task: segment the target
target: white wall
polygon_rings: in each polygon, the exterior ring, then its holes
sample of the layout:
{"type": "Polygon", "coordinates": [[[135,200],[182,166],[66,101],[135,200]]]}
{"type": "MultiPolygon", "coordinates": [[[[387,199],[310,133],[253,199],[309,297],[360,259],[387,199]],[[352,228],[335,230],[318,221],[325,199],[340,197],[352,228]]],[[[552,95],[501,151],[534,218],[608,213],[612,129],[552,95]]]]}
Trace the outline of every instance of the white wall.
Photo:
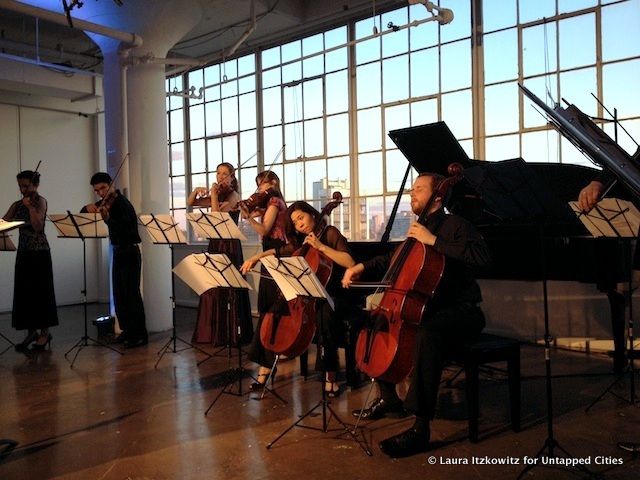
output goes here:
{"type": "MultiPolygon", "coordinates": [[[[89,180],[99,162],[101,122],[97,116],[88,117],[34,108],[0,104],[0,207],[3,215],[10,203],[20,198],[15,176],[20,170],[33,169],[42,159],[40,192],[48,201],[49,213],[77,212],[82,206],[94,199],[89,180]]],[[[47,221],[46,232],[51,248],[57,305],[80,303],[82,284],[82,241],[73,239],[57,239],[54,226],[47,221]]],[[[88,301],[103,300],[107,298],[103,271],[104,245],[106,240],[87,240],[88,290],[88,301]]],[[[15,259],[15,253],[0,252],[0,311],[10,311],[13,291],[13,267],[15,259]]],[[[13,238],[17,244],[17,232],[13,238]]]]}

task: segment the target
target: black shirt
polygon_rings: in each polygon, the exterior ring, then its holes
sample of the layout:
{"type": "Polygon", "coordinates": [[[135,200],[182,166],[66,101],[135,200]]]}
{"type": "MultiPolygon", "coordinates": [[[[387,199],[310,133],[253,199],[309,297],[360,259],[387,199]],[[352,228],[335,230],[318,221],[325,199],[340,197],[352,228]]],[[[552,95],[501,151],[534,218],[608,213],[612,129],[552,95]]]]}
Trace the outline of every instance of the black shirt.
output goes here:
{"type": "MultiPolygon", "coordinates": [[[[108,226],[110,242],[115,246],[127,246],[137,244],[141,242],[137,226],[137,216],[134,208],[127,198],[122,195],[119,190],[116,190],[116,195],[109,211],[109,217],[105,222],[108,226]]],[[[81,213],[87,213],[86,207],[82,207],[81,213]]],[[[94,204],[98,207],[103,201],[99,201],[94,204]]]]}
{"type": "MultiPolygon", "coordinates": [[[[427,311],[432,312],[440,308],[460,303],[479,304],[482,300],[482,295],[473,273],[473,267],[489,265],[490,261],[490,252],[484,239],[471,223],[459,216],[446,214],[442,209],[428,216],[426,226],[437,238],[435,244],[432,248],[437,252],[445,256],[445,265],[443,275],[438,285],[433,299],[429,302],[427,311]]],[[[389,254],[377,257],[363,263],[367,272],[381,278],[388,270],[394,251],[389,254]]]]}

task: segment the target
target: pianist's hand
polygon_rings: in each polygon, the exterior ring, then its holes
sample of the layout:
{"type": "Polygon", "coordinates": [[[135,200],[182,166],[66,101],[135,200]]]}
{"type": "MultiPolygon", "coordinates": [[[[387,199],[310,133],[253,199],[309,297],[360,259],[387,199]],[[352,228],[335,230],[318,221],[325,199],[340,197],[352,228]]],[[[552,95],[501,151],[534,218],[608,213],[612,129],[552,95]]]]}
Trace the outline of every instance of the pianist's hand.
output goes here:
{"type": "Polygon", "coordinates": [[[585,187],[581,191],[578,198],[578,205],[582,211],[587,212],[591,210],[597,203],[599,201],[603,191],[603,183],[596,181],[592,181],[585,187]]]}

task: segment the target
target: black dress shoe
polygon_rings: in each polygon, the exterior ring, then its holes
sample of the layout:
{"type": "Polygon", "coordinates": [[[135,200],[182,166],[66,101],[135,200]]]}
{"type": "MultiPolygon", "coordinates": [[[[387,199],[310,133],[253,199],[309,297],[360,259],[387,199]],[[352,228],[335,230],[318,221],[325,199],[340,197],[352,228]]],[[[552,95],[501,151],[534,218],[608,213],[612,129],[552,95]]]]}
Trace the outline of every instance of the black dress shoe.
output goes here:
{"type": "Polygon", "coordinates": [[[387,455],[393,458],[400,458],[410,456],[427,451],[430,435],[429,429],[420,431],[413,428],[408,429],[408,430],[384,440],[379,443],[380,450],[387,455]]]}
{"type": "Polygon", "coordinates": [[[112,344],[121,344],[125,342],[126,341],[126,337],[124,333],[125,332],[123,332],[118,335],[119,336],[114,337],[111,341],[112,344]]]}
{"type": "Polygon", "coordinates": [[[123,345],[125,349],[135,348],[138,347],[143,346],[148,344],[148,337],[144,336],[146,337],[141,337],[129,338],[125,339],[123,345]]]}
{"type": "Polygon", "coordinates": [[[359,417],[364,420],[376,420],[384,417],[389,414],[393,414],[394,417],[400,418],[407,415],[407,412],[405,411],[401,401],[399,400],[392,402],[387,401],[381,398],[376,398],[368,408],[362,410],[358,409],[352,411],[352,415],[355,417],[359,417]]]}

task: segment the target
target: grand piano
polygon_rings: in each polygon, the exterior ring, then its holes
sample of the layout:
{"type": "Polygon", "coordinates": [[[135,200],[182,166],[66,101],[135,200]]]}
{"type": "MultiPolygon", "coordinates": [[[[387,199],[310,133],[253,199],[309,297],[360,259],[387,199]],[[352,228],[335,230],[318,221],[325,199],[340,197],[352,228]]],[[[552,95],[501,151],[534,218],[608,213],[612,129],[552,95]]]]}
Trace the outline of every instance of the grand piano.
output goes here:
{"type": "MultiPolygon", "coordinates": [[[[464,180],[453,187],[448,204],[449,210],[468,219],[479,228],[491,248],[493,259],[492,265],[476,273],[478,278],[524,280],[567,280],[597,284],[599,290],[608,295],[612,316],[612,330],[615,346],[614,369],[620,370],[624,364],[624,297],[615,291],[616,282],[627,281],[630,274],[631,246],[629,238],[593,238],[566,203],[571,200],[576,200],[581,189],[601,174],[599,169],[573,165],[525,162],[521,159],[492,162],[470,160],[444,122],[390,131],[389,135],[413,167],[419,172],[428,171],[448,175],[446,167],[455,162],[462,164],[464,180]],[[510,195],[494,194],[488,181],[485,188],[481,187],[486,177],[493,177],[495,183],[510,183],[517,186],[511,189],[505,186],[510,195]],[[526,185],[518,186],[526,178],[526,185]]],[[[396,201],[382,242],[350,242],[356,261],[369,258],[394,248],[399,243],[386,241],[394,219],[399,201],[396,201]]],[[[608,195],[626,199],[630,198],[629,190],[617,184],[608,195]]]]}

